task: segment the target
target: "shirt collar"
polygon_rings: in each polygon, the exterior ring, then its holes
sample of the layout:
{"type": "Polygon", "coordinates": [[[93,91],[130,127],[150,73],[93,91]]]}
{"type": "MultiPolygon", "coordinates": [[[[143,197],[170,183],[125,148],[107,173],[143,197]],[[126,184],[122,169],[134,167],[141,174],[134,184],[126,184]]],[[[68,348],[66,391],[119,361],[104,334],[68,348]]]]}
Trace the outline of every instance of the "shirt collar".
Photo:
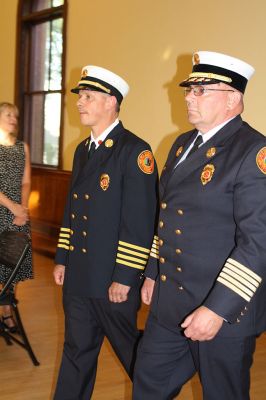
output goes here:
{"type": "Polygon", "coordinates": [[[108,135],[114,128],[114,127],[118,125],[119,121],[118,117],[114,122],[101,133],[97,138],[98,139],[94,139],[92,131],[91,134],[91,139],[90,143],[94,142],[96,146],[96,150],[98,148],[101,143],[105,140],[108,135]]]}
{"type": "Polygon", "coordinates": [[[235,117],[233,117],[229,119],[213,128],[209,131],[203,134],[199,131],[197,137],[200,133],[201,134],[203,139],[203,143],[207,142],[212,137],[224,126],[235,117]]]}

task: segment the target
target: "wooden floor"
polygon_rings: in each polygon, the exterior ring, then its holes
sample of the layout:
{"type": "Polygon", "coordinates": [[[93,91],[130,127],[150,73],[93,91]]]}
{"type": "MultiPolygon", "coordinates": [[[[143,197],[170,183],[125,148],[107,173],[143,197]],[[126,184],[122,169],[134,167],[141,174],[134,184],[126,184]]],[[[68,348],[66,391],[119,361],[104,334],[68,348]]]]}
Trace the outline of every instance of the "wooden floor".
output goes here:
{"type": "MultiPolygon", "coordinates": [[[[41,364],[39,367],[34,367],[25,351],[16,345],[6,346],[5,342],[0,337],[0,400],[52,400],[61,355],[63,339],[63,316],[61,304],[61,289],[54,285],[52,277],[53,260],[34,253],[35,276],[34,280],[19,284],[17,295],[20,301],[19,305],[22,318],[32,346],[41,364]]],[[[92,400],[131,400],[131,385],[111,350],[109,344],[105,342],[100,355],[96,385],[92,400]]],[[[266,396],[266,335],[262,335],[258,341],[252,373],[251,400],[265,400],[266,396]]],[[[202,400],[200,385],[197,376],[185,385],[178,399],[183,400],[202,400]]],[[[143,328],[147,314],[147,309],[143,307],[139,315],[139,325],[143,328]]]]}

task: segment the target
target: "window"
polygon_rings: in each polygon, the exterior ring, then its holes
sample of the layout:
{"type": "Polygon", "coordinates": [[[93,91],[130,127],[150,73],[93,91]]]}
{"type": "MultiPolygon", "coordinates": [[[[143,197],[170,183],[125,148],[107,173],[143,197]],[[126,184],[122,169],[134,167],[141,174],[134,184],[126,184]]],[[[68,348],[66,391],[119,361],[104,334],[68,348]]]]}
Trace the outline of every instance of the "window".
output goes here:
{"type": "Polygon", "coordinates": [[[42,165],[60,167],[61,163],[60,144],[63,125],[62,108],[64,89],[64,51],[65,43],[64,39],[66,8],[66,0],[20,0],[18,14],[18,38],[17,77],[16,100],[20,110],[20,131],[30,146],[32,163],[42,165]]]}

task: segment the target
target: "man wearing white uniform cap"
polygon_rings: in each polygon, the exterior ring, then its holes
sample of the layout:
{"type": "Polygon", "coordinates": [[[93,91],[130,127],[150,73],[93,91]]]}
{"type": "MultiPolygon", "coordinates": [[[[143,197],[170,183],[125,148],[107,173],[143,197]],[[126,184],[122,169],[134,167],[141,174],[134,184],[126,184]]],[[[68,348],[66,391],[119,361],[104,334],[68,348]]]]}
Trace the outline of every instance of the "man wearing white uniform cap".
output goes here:
{"type": "Polygon", "coordinates": [[[184,87],[188,118],[194,129],[178,137],[171,149],[160,180],[160,209],[159,221],[149,260],[144,273],[146,278],[142,288],[142,300],[151,307],[143,338],[139,346],[134,379],[133,400],[162,400],[171,399],[178,394],[185,382],[198,372],[202,384],[204,400],[249,400],[250,372],[256,337],[266,329],[266,204],[265,200],[266,186],[266,138],[243,121],[240,115],[243,110],[243,95],[248,81],[255,69],[241,60],[216,52],[200,51],[193,55],[193,71],[179,86],[184,87]]]}
{"type": "Polygon", "coordinates": [[[142,272],[146,265],[154,231],[157,194],[157,171],[150,145],[123,127],[122,123],[118,118],[120,106],[129,89],[128,84],[119,76],[101,67],[88,65],[83,68],[81,79],[72,91],[78,94],[77,105],[82,125],[90,127],[90,137],[79,144],[75,152],[71,182],[58,242],[54,275],[56,283],[63,286],[63,299],[65,315],[65,340],[62,361],[54,400],[89,400],[92,395],[96,374],[98,356],[105,336],[107,337],[127,373],[131,377],[139,334],[136,323],[142,272]]]}

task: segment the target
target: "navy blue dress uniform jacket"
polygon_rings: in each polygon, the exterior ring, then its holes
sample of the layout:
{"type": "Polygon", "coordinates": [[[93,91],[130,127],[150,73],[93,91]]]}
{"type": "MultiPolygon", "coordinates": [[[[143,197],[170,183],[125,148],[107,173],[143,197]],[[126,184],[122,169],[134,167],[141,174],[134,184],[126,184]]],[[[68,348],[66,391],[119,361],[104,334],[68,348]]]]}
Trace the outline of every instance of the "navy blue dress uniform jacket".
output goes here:
{"type": "Polygon", "coordinates": [[[193,130],[178,137],[171,150],[160,180],[160,210],[158,233],[154,238],[151,254],[145,273],[146,277],[157,278],[151,309],[160,322],[171,329],[176,329],[188,314],[203,304],[226,320],[218,335],[230,336],[251,335],[264,331],[266,327],[266,163],[266,138],[242,121],[241,117],[237,116],[227,124],[192,155],[174,168],[178,161],[196,136],[198,131],[193,130]]]}
{"type": "Polygon", "coordinates": [[[108,294],[108,289],[113,281],[133,287],[139,287],[140,277],[146,265],[154,233],[157,198],[157,170],[150,147],[147,143],[124,128],[121,121],[109,134],[105,140],[88,161],[88,146],[89,140],[84,141],[78,145],[74,157],[72,179],[59,238],[55,262],[66,266],[64,284],[64,290],[66,294],[86,296],[93,298],[106,298],[108,294]]]}

